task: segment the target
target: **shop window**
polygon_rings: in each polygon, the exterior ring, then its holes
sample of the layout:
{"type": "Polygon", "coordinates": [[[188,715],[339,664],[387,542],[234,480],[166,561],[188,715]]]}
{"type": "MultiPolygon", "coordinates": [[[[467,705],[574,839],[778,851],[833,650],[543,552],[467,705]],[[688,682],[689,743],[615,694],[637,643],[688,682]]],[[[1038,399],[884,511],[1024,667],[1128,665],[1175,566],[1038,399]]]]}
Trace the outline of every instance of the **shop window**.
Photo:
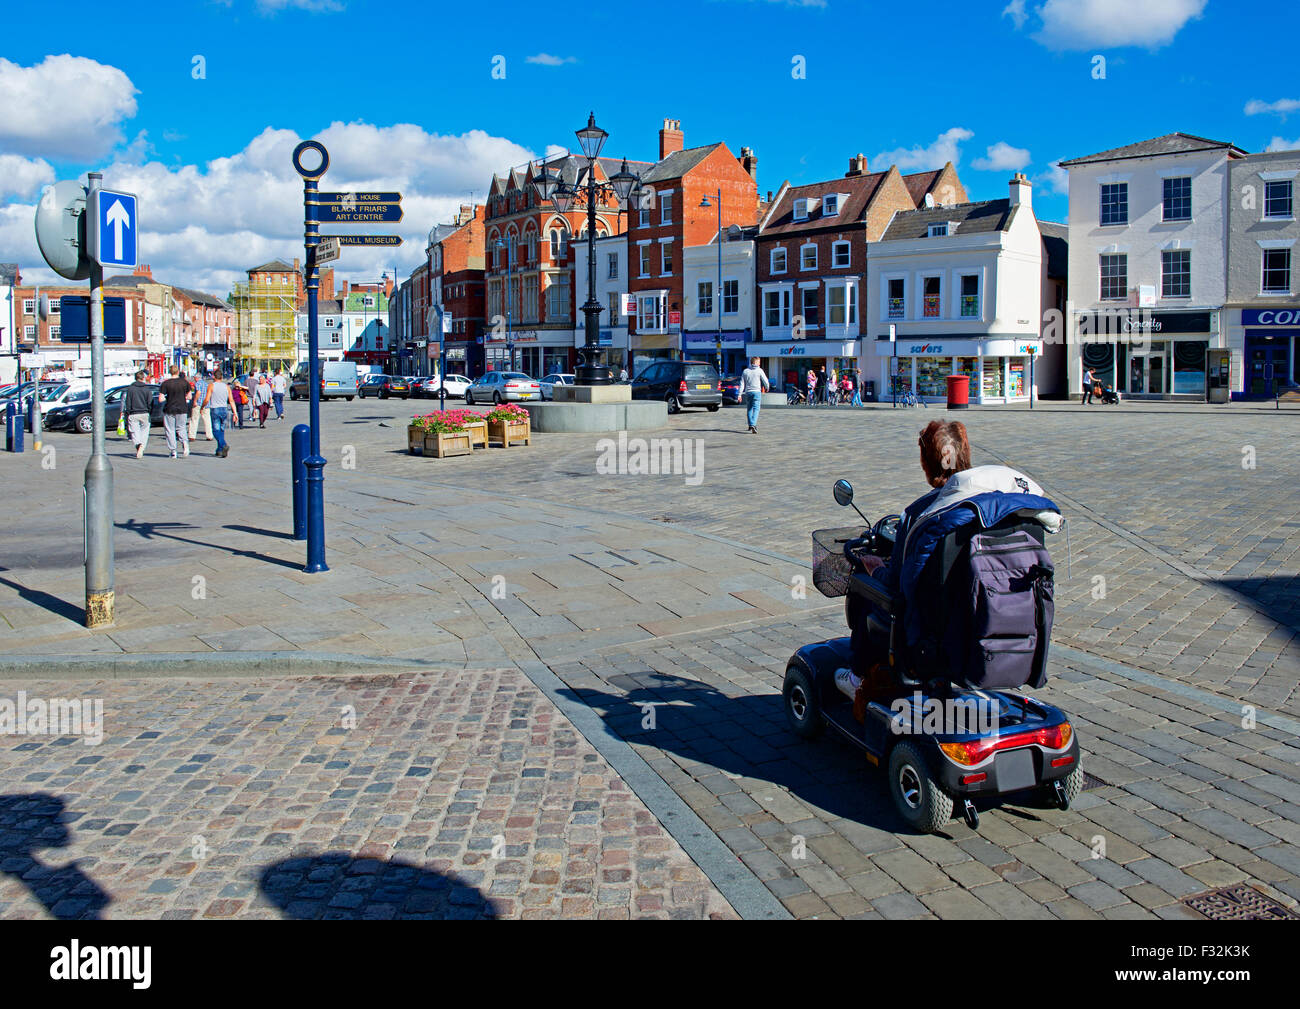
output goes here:
{"type": "Polygon", "coordinates": [[[1262,282],[1261,289],[1263,293],[1272,293],[1289,294],[1291,287],[1291,249],[1267,249],[1263,251],[1262,264],[1262,282]]]}
{"type": "Polygon", "coordinates": [[[1161,254],[1162,276],[1162,298],[1190,298],[1190,250],[1164,250],[1161,254]]]}
{"type": "Polygon", "coordinates": [[[941,313],[941,277],[925,277],[923,283],[923,317],[930,318],[938,318],[941,313]]]}
{"type": "Polygon", "coordinates": [[[1100,188],[1100,211],[1099,218],[1101,226],[1113,226],[1126,225],[1128,221],[1128,186],[1126,182],[1110,184],[1102,184],[1100,188]]]}
{"type": "Polygon", "coordinates": [[[1127,297],[1127,254],[1104,254],[1099,257],[1100,275],[1100,299],[1105,300],[1121,300],[1127,297]]]}
{"type": "Polygon", "coordinates": [[[976,357],[958,357],[954,374],[966,376],[969,381],[969,390],[972,396],[978,397],[979,391],[979,369],[980,359],[976,357]]]}
{"type": "Polygon", "coordinates": [[[983,365],[983,378],[981,386],[981,393],[983,398],[1002,398],[1004,394],[1003,372],[1006,359],[1001,357],[984,358],[983,365]]]}
{"type": "Polygon", "coordinates": [[[918,357],[916,361],[916,394],[920,397],[942,397],[946,395],[947,377],[951,372],[951,359],[943,357],[918,357]]]}
{"type": "Polygon", "coordinates": [[[1265,181],[1264,215],[1265,219],[1289,219],[1293,217],[1293,181],[1289,180],[1283,180],[1265,181]]]}
{"type": "Polygon", "coordinates": [[[902,319],[905,314],[905,280],[901,278],[889,279],[888,286],[888,319],[902,319]]]}
{"type": "Polygon", "coordinates": [[[1173,346],[1173,394],[1201,395],[1205,394],[1205,375],[1208,341],[1174,341],[1173,346]]]}
{"type": "Polygon", "coordinates": [[[979,316],[979,275],[962,275],[961,280],[961,290],[960,313],[962,318],[975,318],[979,316]]]}
{"type": "Polygon", "coordinates": [[[1010,358],[1008,362],[1007,389],[1007,398],[1023,398],[1027,395],[1026,372],[1026,362],[1024,358],[1010,358]]]}
{"type": "Polygon", "coordinates": [[[1162,206],[1162,221],[1191,221],[1191,177],[1177,177],[1163,179],[1162,206]]]}

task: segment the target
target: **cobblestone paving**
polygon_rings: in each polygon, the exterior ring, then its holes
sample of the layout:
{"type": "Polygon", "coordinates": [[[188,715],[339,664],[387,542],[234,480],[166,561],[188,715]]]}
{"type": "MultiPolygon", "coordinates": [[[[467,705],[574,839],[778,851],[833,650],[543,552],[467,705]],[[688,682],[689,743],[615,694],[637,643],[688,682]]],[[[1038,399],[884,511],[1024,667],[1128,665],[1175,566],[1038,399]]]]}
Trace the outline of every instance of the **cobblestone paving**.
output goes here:
{"type": "MultiPolygon", "coordinates": [[[[0,737],[0,917],[295,918],[690,918],[735,916],[724,899],[611,768],[522,673],[515,670],[481,670],[471,673],[346,678],[28,682],[27,697],[99,697],[104,701],[105,736],[91,747],[72,736],[0,737]]],[[[11,684],[1,686],[0,698],[17,699],[11,684]]]]}
{"type": "Polygon", "coordinates": [[[1300,884],[1300,739],[1264,725],[1245,730],[1238,715],[1094,669],[1055,662],[1055,677],[1037,696],[1068,711],[1080,735],[1083,768],[1107,784],[1084,792],[1066,813],[1039,802],[984,810],[977,832],[955,818],[940,835],[915,836],[896,815],[883,779],[848,745],[827,737],[808,744],[788,731],[779,694],[785,661],[801,643],[843,634],[839,615],[824,615],[820,621],[774,622],[734,633],[693,635],[631,648],[607,649],[585,661],[556,666],[557,674],[623,736],[796,917],[941,918],[1201,918],[1180,902],[1189,895],[1245,881],[1295,908],[1300,884]],[[654,730],[642,728],[647,703],[656,711],[654,730]]]}

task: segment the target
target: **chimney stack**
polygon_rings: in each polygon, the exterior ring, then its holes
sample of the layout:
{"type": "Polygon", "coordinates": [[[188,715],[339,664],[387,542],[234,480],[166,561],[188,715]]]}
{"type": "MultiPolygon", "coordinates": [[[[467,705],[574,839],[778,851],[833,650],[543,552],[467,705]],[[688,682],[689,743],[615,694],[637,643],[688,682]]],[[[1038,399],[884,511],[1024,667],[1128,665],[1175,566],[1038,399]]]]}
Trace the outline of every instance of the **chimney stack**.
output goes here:
{"type": "Polygon", "coordinates": [[[684,135],[681,129],[680,120],[663,119],[663,127],[659,132],[659,160],[661,161],[671,154],[684,150],[684,135]]]}
{"type": "Polygon", "coordinates": [[[334,291],[334,268],[329,266],[319,268],[319,298],[324,301],[334,300],[335,296],[334,291]]]}
{"type": "Polygon", "coordinates": [[[867,160],[862,153],[858,153],[857,155],[849,159],[849,169],[845,177],[854,177],[866,174],[867,168],[867,160]]]}
{"type": "Polygon", "coordinates": [[[1024,173],[1016,172],[1009,182],[1010,194],[1010,204],[1014,206],[1023,205],[1032,211],[1032,184],[1024,173]]]}
{"type": "Polygon", "coordinates": [[[152,282],[153,278],[152,277],[151,266],[146,264],[139,264],[133,272],[133,276],[140,277],[152,282]]]}
{"type": "Polygon", "coordinates": [[[757,183],[757,159],[753,153],[752,148],[748,147],[742,147],[740,155],[737,159],[741,166],[750,176],[757,183]]]}

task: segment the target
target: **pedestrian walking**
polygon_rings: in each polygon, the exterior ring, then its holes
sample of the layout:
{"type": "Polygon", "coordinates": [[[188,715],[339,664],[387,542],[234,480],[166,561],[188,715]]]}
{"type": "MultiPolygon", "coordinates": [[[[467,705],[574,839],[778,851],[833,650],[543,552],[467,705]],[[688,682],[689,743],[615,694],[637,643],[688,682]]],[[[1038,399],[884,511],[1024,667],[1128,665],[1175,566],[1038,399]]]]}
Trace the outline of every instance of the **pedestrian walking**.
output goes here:
{"type": "Polygon", "coordinates": [[[816,401],[818,378],[816,371],[811,368],[806,373],[807,400],[809,405],[814,405],[816,401]]]}
{"type": "Polygon", "coordinates": [[[829,396],[830,390],[826,368],[823,364],[818,370],[817,383],[820,394],[824,403],[829,403],[829,396]]]}
{"type": "Polygon", "coordinates": [[[218,448],[214,454],[223,458],[227,456],[229,451],[225,436],[226,427],[233,409],[234,400],[232,387],[224,381],[220,369],[216,369],[205,393],[204,407],[210,410],[218,448]]]}
{"type": "Polygon", "coordinates": [[[197,433],[200,420],[202,420],[205,432],[206,440],[213,440],[212,422],[209,408],[205,405],[207,390],[210,384],[210,380],[206,375],[196,374],[192,387],[194,392],[188,429],[189,441],[197,441],[197,433]]]}
{"type": "Polygon", "coordinates": [[[177,440],[179,436],[183,456],[189,456],[188,420],[190,412],[189,400],[191,393],[190,384],[176,365],[172,365],[169,370],[170,377],[161,384],[158,396],[163,403],[164,430],[171,458],[177,458],[177,440]]]}
{"type": "Polygon", "coordinates": [[[142,369],[135,373],[135,380],[126,390],[123,396],[121,411],[126,417],[126,424],[129,435],[136,448],[136,458],[141,458],[146,448],[150,430],[150,417],[152,394],[146,381],[147,371],[142,369]]]}
{"type": "Polygon", "coordinates": [[[619,382],[624,383],[628,381],[628,373],[626,367],[621,367],[619,374],[619,382]]]}
{"type": "Polygon", "coordinates": [[[272,397],[277,419],[284,419],[284,398],[288,391],[288,379],[283,369],[276,369],[274,376],[271,381],[272,397]]]}
{"type": "Polygon", "coordinates": [[[271,406],[273,394],[270,382],[267,376],[263,373],[259,378],[253,392],[253,405],[257,414],[260,428],[264,428],[271,406]]]}
{"type": "Polygon", "coordinates": [[[231,406],[232,416],[237,427],[241,429],[244,427],[246,407],[251,400],[248,382],[248,375],[246,373],[235,378],[230,385],[232,402],[231,406]]]}
{"type": "Polygon", "coordinates": [[[1083,383],[1083,392],[1081,400],[1081,405],[1091,405],[1094,394],[1094,389],[1097,383],[1094,369],[1090,367],[1087,370],[1083,383]]]}
{"type": "Polygon", "coordinates": [[[760,364],[760,358],[752,357],[748,368],[742,372],[740,382],[740,395],[747,408],[748,433],[757,433],[757,421],[761,407],[761,394],[770,390],[770,383],[760,364]]]}

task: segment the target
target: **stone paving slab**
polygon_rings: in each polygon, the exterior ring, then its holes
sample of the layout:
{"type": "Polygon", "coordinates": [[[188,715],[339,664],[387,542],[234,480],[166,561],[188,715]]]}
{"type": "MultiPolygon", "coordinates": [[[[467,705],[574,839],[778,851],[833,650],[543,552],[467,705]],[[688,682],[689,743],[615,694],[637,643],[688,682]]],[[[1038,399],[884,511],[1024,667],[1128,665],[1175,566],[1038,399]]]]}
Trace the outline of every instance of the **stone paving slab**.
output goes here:
{"type": "MultiPolygon", "coordinates": [[[[97,698],[103,702],[104,740],[89,746],[73,735],[0,736],[0,918],[121,918],[675,918],[734,917],[729,904],[610,766],[524,674],[511,668],[444,673],[318,678],[198,680],[34,681],[22,685],[28,698],[97,698]]],[[[9,683],[0,697],[17,700],[9,683]]]]}

